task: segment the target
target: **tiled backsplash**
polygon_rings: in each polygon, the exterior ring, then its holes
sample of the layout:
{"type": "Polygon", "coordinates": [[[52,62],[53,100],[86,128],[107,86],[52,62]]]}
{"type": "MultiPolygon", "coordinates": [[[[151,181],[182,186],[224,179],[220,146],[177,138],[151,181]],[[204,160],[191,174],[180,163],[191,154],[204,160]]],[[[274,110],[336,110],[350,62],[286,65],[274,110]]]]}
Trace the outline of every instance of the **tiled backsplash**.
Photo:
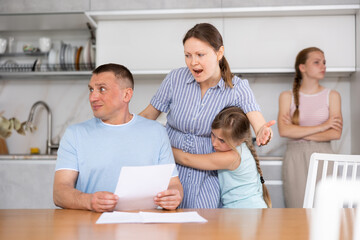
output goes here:
{"type": "MultiPolygon", "coordinates": [[[[92,113],[88,100],[88,80],[85,76],[84,79],[79,80],[59,79],[12,79],[0,79],[0,110],[6,118],[15,117],[22,121],[26,121],[32,104],[39,100],[45,101],[51,107],[53,118],[53,139],[54,143],[58,143],[67,126],[86,120],[92,117],[92,113]]],[[[291,89],[293,80],[291,75],[276,76],[274,75],[255,77],[250,75],[248,78],[257,100],[267,121],[277,119],[279,94],[285,90],[291,89]]],[[[19,135],[15,132],[6,140],[10,154],[29,154],[31,146],[40,148],[41,153],[45,153],[47,124],[46,110],[39,108],[35,114],[34,122],[38,129],[33,133],[29,133],[25,136],[19,135]]],[[[346,77],[328,77],[321,83],[325,86],[336,90],[341,93],[342,101],[342,110],[344,121],[343,134],[341,140],[333,142],[333,147],[336,152],[347,154],[351,153],[350,144],[351,135],[350,116],[350,79],[346,77]]],[[[151,98],[156,91],[163,79],[151,76],[138,79],[135,75],[135,86],[134,95],[130,105],[130,111],[134,113],[138,113],[144,109],[149,103],[151,98]]],[[[273,127],[274,135],[273,139],[269,145],[264,147],[258,148],[259,155],[282,156],[285,150],[286,139],[279,137],[277,126],[273,127]]],[[[164,122],[164,115],[160,122],[164,122]]]]}

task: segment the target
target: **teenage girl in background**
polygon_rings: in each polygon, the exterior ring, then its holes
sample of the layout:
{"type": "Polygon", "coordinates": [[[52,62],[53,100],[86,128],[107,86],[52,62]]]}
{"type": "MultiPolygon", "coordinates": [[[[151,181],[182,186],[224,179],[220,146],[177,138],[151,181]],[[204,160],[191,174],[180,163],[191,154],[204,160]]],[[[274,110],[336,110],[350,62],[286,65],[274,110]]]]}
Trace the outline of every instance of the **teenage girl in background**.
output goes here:
{"type": "Polygon", "coordinates": [[[176,162],[182,165],[204,170],[218,170],[218,175],[221,193],[221,200],[224,208],[264,208],[271,207],[271,202],[269,194],[264,182],[257,154],[252,143],[250,128],[250,123],[244,112],[239,107],[230,107],[222,110],[214,119],[211,126],[211,138],[212,144],[216,152],[208,154],[192,154],[184,152],[182,150],[173,148],[174,155],[176,162]]]}
{"type": "Polygon", "coordinates": [[[315,152],[324,153],[333,153],[330,143],[330,141],[340,139],[342,131],[341,96],[337,91],[326,88],[320,85],[319,81],[324,78],[326,69],[326,62],[323,51],[315,47],[304,49],[297,54],[295,65],[295,77],[292,90],[286,91],[281,93],[279,100],[278,127],[280,136],[289,138],[286,152],[284,158],[282,171],[285,202],[286,207],[291,207],[302,208],[304,197],[310,159],[311,154],[315,152]]]}

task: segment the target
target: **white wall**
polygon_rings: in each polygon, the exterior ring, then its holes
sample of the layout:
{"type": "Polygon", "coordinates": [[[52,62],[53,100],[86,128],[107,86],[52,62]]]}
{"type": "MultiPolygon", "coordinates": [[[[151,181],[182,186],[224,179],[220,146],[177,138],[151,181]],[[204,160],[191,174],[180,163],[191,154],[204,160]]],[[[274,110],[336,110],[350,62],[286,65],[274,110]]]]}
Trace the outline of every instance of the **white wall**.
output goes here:
{"type": "MultiPolygon", "coordinates": [[[[53,134],[55,142],[59,141],[67,126],[91,118],[92,114],[88,100],[88,79],[81,80],[63,80],[51,79],[53,80],[18,79],[4,80],[0,81],[0,108],[6,117],[16,117],[22,121],[27,120],[30,109],[33,103],[39,100],[44,100],[52,108],[54,125],[53,134]]],[[[277,119],[278,105],[278,97],[281,91],[290,89],[292,84],[292,75],[280,76],[272,76],[248,77],[251,86],[264,115],[267,120],[277,119]]],[[[334,151],[342,153],[350,153],[351,132],[350,121],[350,78],[328,77],[322,82],[325,86],[335,89],[340,92],[342,99],[342,106],[344,121],[343,135],[340,141],[334,141],[334,151]]],[[[45,110],[38,109],[34,119],[38,129],[35,133],[24,136],[14,133],[7,140],[10,153],[29,153],[30,147],[39,147],[42,153],[45,153],[46,133],[46,115],[45,110]]],[[[147,77],[135,78],[135,90],[133,99],[131,100],[130,109],[132,113],[138,113],[146,107],[149,103],[151,98],[162,81],[161,77],[147,77]]],[[[274,137],[270,145],[258,149],[260,155],[281,156],[284,152],[285,148],[284,144],[286,139],[280,138],[276,127],[274,127],[274,137]]]]}
{"type": "Polygon", "coordinates": [[[351,150],[351,154],[360,154],[360,129],[359,125],[360,121],[360,106],[359,108],[360,97],[359,92],[360,94],[360,45],[359,41],[360,39],[360,12],[358,12],[356,16],[356,45],[357,43],[356,52],[356,73],[351,78],[351,89],[350,93],[351,99],[351,119],[352,127],[351,150]]]}

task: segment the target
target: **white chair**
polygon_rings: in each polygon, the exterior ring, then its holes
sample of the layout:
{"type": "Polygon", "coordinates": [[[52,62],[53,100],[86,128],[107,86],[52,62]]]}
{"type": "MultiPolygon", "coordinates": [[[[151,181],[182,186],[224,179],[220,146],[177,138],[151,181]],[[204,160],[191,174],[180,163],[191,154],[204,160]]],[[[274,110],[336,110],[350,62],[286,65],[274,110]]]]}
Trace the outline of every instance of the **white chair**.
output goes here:
{"type": "MultiPolygon", "coordinates": [[[[360,181],[345,180],[339,179],[325,179],[320,181],[317,187],[317,193],[315,199],[315,208],[314,208],[311,216],[310,233],[310,240],[317,240],[321,239],[332,240],[338,240],[340,236],[340,226],[343,225],[342,238],[347,239],[360,240],[360,209],[357,209],[355,219],[351,218],[353,223],[351,230],[346,230],[349,224],[341,224],[341,209],[345,203],[349,202],[354,203],[358,206],[360,206],[360,181]]],[[[352,214],[356,211],[350,211],[350,217],[352,214]]]]}
{"type": "MultiPolygon", "coordinates": [[[[309,169],[307,179],[303,208],[312,208],[313,206],[316,187],[318,167],[320,162],[323,162],[323,167],[321,177],[322,180],[328,177],[332,179],[340,179],[344,182],[347,178],[354,182],[357,178],[357,170],[360,165],[360,155],[350,155],[332,154],[314,153],[311,155],[309,169]],[[328,176],[329,163],[333,163],[333,167],[332,174],[328,176]]],[[[352,203],[350,202],[348,207],[352,207],[352,203]]]]}

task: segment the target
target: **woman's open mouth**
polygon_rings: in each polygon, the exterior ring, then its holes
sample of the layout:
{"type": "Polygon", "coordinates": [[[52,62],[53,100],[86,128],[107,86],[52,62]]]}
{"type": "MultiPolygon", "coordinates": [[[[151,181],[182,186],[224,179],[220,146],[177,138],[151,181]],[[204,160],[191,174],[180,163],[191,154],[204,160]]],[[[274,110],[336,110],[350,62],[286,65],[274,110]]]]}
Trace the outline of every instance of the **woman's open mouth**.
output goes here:
{"type": "Polygon", "coordinates": [[[204,70],[200,69],[193,69],[193,71],[194,71],[196,75],[198,75],[204,70]]]}

